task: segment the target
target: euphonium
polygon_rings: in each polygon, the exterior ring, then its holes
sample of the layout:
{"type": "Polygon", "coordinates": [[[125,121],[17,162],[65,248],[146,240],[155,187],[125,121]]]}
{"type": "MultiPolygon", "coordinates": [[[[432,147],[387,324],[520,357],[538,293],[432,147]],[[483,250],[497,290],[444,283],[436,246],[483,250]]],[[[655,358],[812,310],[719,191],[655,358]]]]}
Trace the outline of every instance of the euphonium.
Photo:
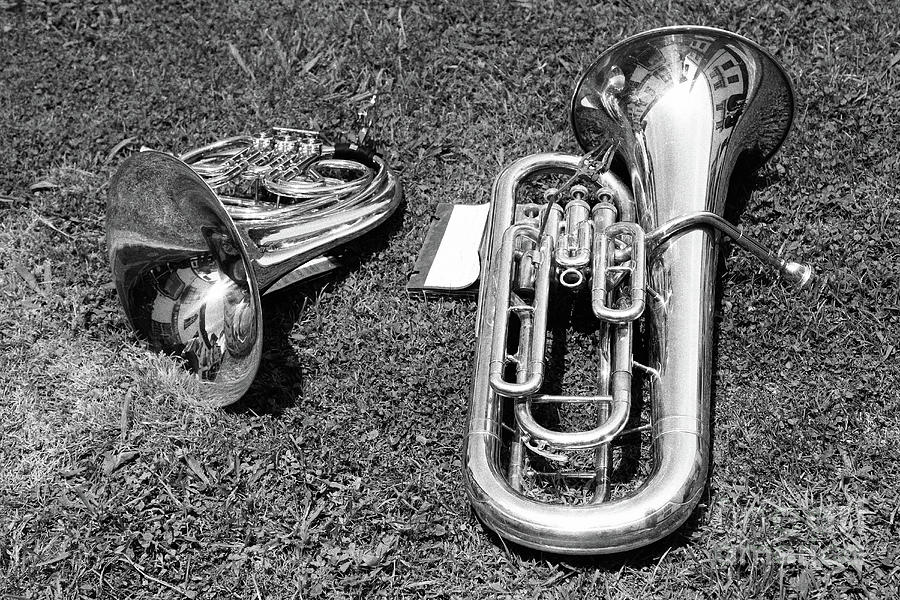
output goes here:
{"type": "Polygon", "coordinates": [[[399,180],[383,159],[362,147],[369,125],[367,121],[357,143],[328,144],[318,132],[279,128],[254,136],[230,138],[189,152],[179,159],[160,152],[141,152],[124,161],[112,180],[107,211],[107,239],[111,266],[120,300],[133,327],[154,349],[180,356],[199,377],[205,400],[220,407],[237,401],[251,385],[262,355],[262,326],[261,295],[290,279],[292,283],[328,269],[329,252],[382,224],[398,207],[402,196],[399,180]]]}
{"type": "Polygon", "coordinates": [[[611,47],[582,75],[572,98],[571,120],[584,156],[548,152],[525,157],[508,166],[496,179],[483,247],[477,323],[477,349],[464,454],[466,488],[478,517],[503,537],[535,549],[572,554],[621,552],[654,542],[680,527],[696,507],[704,489],[710,460],[711,357],[718,239],[724,235],[777,270],[787,280],[801,287],[811,281],[810,267],[776,257],[723,219],[731,177],[736,166],[757,169],[776,151],[790,130],[794,101],[790,78],[766,50],[739,35],[704,27],[671,27],[644,32],[611,47]],[[598,374],[592,396],[548,394],[545,373],[546,324],[561,296],[587,294],[596,323],[598,374]],[[650,431],[652,467],[638,489],[623,490],[610,485],[613,450],[623,435],[650,431]],[[647,381],[650,425],[634,426],[632,391],[642,392],[632,374],[634,366],[647,381]],[[533,178],[548,173],[562,174],[561,183],[545,191],[543,203],[521,201],[533,178]],[[566,430],[559,411],[575,405],[594,407],[586,427],[566,430]],[[642,338],[646,365],[636,362],[631,351],[642,338]]]}

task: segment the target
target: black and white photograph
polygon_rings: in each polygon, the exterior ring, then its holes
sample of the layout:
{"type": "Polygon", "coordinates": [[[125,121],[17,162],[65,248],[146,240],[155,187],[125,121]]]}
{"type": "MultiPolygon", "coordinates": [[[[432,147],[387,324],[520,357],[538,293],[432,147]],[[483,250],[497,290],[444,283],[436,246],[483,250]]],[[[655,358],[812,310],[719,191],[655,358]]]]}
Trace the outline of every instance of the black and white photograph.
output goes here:
{"type": "Polygon", "coordinates": [[[0,0],[0,600],[688,599],[883,599],[900,595],[900,9],[898,0],[780,1],[527,0],[435,2],[185,0],[180,2],[0,0]]]}

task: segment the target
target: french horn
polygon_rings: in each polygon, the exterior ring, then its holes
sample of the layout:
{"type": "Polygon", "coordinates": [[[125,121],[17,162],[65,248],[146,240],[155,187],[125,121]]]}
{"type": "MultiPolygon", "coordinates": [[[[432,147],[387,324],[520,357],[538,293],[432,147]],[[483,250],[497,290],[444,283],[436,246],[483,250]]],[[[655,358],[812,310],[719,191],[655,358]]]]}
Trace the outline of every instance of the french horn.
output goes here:
{"type": "Polygon", "coordinates": [[[779,147],[790,130],[795,101],[789,77],[768,51],[742,36],[712,28],[680,26],[646,31],[607,49],[580,78],[571,101],[571,123],[584,156],[543,152],[514,161],[496,178],[481,255],[482,263],[477,320],[477,346],[464,449],[464,482],[475,514],[501,537],[537,550],[567,554],[598,554],[620,552],[650,544],[677,530],[695,509],[704,490],[710,462],[710,409],[713,324],[719,239],[724,235],[800,288],[811,282],[811,267],[775,256],[724,218],[733,171],[759,168],[779,147]],[[596,333],[596,377],[589,395],[554,394],[547,387],[547,323],[578,297],[587,297],[596,333]],[[613,480],[615,451],[622,440],[640,434],[645,436],[652,464],[642,482],[633,485],[613,480]],[[633,409],[646,394],[650,424],[641,424],[633,409]],[[536,197],[535,181],[554,173],[558,182],[536,197]],[[579,418],[561,417],[580,406],[579,418]]]}
{"type": "Polygon", "coordinates": [[[363,110],[364,127],[355,141],[332,144],[316,131],[275,127],[258,135],[232,137],[191,151],[178,158],[161,152],[143,151],[126,159],[112,178],[107,209],[107,246],[118,295],[133,329],[156,350],[180,357],[199,378],[204,401],[216,406],[232,404],[247,391],[258,368],[262,352],[261,295],[274,288],[308,278],[330,269],[339,247],[382,224],[398,207],[403,196],[398,178],[384,160],[364,145],[371,117],[363,110]]]}

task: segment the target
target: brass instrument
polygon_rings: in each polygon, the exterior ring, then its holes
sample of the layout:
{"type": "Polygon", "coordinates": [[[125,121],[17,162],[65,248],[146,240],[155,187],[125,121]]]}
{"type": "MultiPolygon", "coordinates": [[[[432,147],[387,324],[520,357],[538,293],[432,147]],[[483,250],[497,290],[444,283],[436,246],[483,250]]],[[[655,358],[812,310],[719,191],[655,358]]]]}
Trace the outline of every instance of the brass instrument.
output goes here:
{"type": "Polygon", "coordinates": [[[718,240],[723,234],[801,288],[813,277],[810,267],[775,256],[722,218],[734,167],[757,169],[778,149],[790,129],[795,101],[789,77],[767,50],[740,36],[713,28],[681,26],[643,32],[611,47],[580,77],[571,103],[571,120],[584,156],[545,152],[514,161],[496,179],[483,248],[477,324],[477,349],[464,452],[465,485],[476,514],[502,537],[538,550],[572,554],[594,554],[624,551],[655,542],[680,527],[696,507],[704,488],[710,461],[711,354],[718,240]],[[548,393],[546,367],[547,324],[560,302],[589,293],[597,336],[595,393],[585,396],[548,393]],[[653,466],[639,487],[611,484],[616,443],[649,430],[653,466]],[[650,425],[637,425],[632,410],[642,392],[634,368],[649,387],[650,425]],[[560,182],[535,201],[521,198],[534,189],[535,179],[555,173],[560,182]],[[569,429],[560,414],[576,406],[589,409],[579,428],[569,429]],[[647,358],[640,364],[631,354],[642,337],[647,358]]]}
{"type": "Polygon", "coordinates": [[[368,111],[359,114],[366,122],[356,142],[331,144],[319,132],[278,127],[258,135],[230,138],[187,153],[180,158],[150,150],[133,155],[122,164],[111,182],[107,213],[107,245],[118,294],[133,328],[155,349],[181,357],[199,377],[206,400],[220,407],[237,401],[249,387],[259,365],[262,349],[261,295],[288,280],[292,282],[326,271],[338,247],[382,224],[398,208],[402,195],[400,181],[383,159],[366,148],[364,142],[371,123],[368,111]]]}

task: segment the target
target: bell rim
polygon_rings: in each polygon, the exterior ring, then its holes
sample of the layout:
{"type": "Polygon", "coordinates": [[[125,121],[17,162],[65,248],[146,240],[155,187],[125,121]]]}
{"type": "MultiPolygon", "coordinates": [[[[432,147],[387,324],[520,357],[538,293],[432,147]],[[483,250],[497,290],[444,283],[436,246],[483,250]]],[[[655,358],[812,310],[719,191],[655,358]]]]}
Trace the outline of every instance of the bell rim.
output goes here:
{"type": "Polygon", "coordinates": [[[576,100],[586,78],[607,55],[624,46],[646,38],[682,33],[703,32],[724,36],[748,45],[758,51],[772,62],[782,76],[789,99],[786,103],[789,113],[788,125],[784,130],[780,140],[773,147],[770,152],[763,156],[754,170],[764,164],[777,153],[789,136],[794,126],[794,116],[796,112],[796,95],[794,83],[790,75],[781,63],[772,52],[757,42],[739,34],[723,29],[709,26],[695,25],[675,25],[649,29],[630,36],[605,49],[581,74],[578,78],[570,99],[569,121],[579,147],[584,152],[588,151],[575,123],[576,100]]]}

